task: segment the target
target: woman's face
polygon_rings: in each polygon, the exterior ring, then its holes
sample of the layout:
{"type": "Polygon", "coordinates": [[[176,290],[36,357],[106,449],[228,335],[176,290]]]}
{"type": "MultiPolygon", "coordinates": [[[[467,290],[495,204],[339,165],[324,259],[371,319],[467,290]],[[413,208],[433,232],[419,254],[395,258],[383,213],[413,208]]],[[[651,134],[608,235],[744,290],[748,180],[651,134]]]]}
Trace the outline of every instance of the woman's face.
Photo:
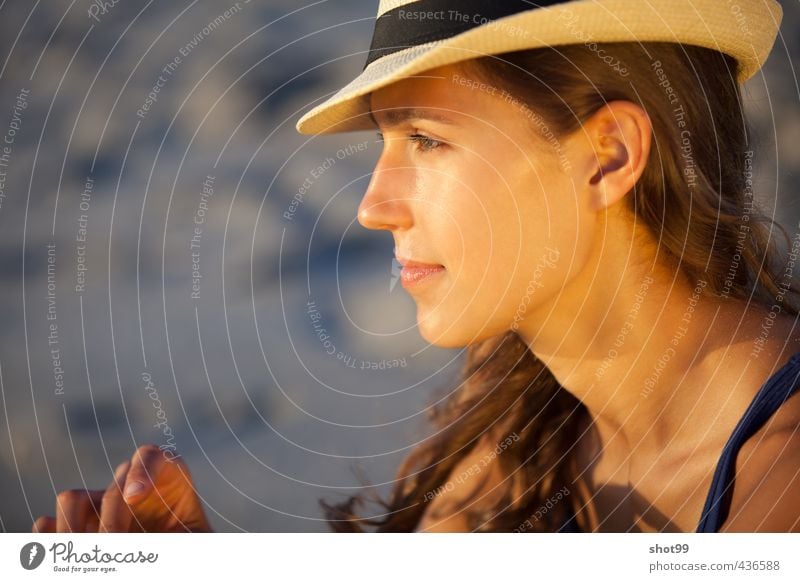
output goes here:
{"type": "Polygon", "coordinates": [[[384,139],[383,150],[359,209],[358,220],[366,228],[391,230],[398,259],[441,265],[444,269],[412,284],[403,283],[417,305],[417,319],[421,334],[431,343],[445,347],[460,347],[525,325],[525,319],[547,316],[547,306],[583,266],[591,246],[592,214],[569,176],[570,143],[554,138],[531,110],[491,86],[481,86],[465,76],[456,64],[427,71],[424,76],[404,79],[371,94],[371,109],[384,139]],[[420,118],[397,115],[411,109],[421,114],[420,118]]]}

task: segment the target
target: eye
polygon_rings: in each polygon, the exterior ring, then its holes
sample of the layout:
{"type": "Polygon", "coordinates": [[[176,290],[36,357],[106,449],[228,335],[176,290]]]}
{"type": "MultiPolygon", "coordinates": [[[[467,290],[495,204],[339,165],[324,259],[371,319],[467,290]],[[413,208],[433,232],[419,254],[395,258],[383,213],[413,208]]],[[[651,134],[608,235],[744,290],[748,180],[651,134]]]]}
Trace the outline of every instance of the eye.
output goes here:
{"type": "Polygon", "coordinates": [[[418,144],[418,149],[424,152],[431,151],[438,148],[442,145],[442,142],[421,134],[414,134],[408,137],[410,139],[418,144]]]}
{"type": "MultiPolygon", "coordinates": [[[[445,143],[443,142],[418,133],[407,136],[409,140],[417,144],[417,149],[422,152],[426,152],[431,151],[440,147],[445,143]]],[[[379,142],[384,143],[385,141],[383,134],[378,131],[377,136],[379,142]]]]}

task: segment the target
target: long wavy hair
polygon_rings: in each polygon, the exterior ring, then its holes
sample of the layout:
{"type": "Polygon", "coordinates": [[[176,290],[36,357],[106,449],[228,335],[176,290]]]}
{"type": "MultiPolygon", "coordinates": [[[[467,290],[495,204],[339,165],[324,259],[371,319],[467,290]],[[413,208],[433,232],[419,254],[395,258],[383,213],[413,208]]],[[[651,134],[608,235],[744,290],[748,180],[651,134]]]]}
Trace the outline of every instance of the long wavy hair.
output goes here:
{"type": "MultiPolygon", "coordinates": [[[[544,126],[557,138],[571,134],[606,102],[623,99],[637,104],[648,113],[654,132],[648,163],[635,189],[625,199],[631,213],[657,240],[657,260],[682,273],[692,286],[703,280],[702,294],[722,298],[729,297],[764,306],[774,305],[779,294],[782,311],[798,315],[798,289],[783,277],[782,253],[772,234],[775,225],[788,245],[786,229],[757,209],[752,192],[752,144],[742,104],[735,59],[712,49],[674,43],[591,43],[529,50],[468,60],[460,64],[474,76],[508,92],[542,118],[534,134],[544,126]],[[686,151],[686,137],[691,136],[691,166],[686,151]],[[677,123],[677,112],[682,110],[684,125],[677,123]]],[[[491,504],[468,499],[449,511],[463,511],[469,531],[557,531],[569,520],[581,530],[590,529],[585,513],[590,493],[579,471],[574,444],[578,435],[592,426],[586,406],[563,388],[514,331],[468,346],[457,390],[428,410],[435,435],[413,449],[400,465],[387,500],[381,499],[371,487],[338,503],[319,500],[330,528],[335,531],[414,532],[432,498],[452,487],[453,470],[484,442],[492,451],[492,470],[502,476],[491,504]],[[358,516],[368,501],[375,503],[371,517],[358,516]]]]}

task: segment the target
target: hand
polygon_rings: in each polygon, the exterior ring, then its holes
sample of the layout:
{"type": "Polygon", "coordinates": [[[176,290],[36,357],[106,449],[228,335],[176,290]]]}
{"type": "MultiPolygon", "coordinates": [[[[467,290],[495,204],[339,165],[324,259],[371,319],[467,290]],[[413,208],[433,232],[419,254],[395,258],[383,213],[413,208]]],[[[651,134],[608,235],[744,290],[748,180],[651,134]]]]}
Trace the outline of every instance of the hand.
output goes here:
{"type": "Polygon", "coordinates": [[[37,519],[31,531],[48,533],[59,532],[208,532],[212,531],[196,492],[188,469],[180,457],[169,458],[156,445],[144,445],[138,448],[130,460],[119,465],[116,469],[113,482],[104,490],[69,490],[58,493],[56,507],[56,517],[44,516],[37,519]]]}

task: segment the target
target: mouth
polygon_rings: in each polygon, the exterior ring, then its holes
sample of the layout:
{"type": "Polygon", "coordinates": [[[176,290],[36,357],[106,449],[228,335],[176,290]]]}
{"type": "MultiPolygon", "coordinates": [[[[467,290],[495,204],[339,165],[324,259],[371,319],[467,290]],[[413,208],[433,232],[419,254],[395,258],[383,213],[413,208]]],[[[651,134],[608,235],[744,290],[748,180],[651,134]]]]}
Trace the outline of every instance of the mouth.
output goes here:
{"type": "Polygon", "coordinates": [[[398,261],[403,267],[400,273],[401,284],[406,288],[412,288],[428,282],[435,278],[435,276],[444,272],[445,268],[443,265],[427,263],[397,258],[398,261]]]}

